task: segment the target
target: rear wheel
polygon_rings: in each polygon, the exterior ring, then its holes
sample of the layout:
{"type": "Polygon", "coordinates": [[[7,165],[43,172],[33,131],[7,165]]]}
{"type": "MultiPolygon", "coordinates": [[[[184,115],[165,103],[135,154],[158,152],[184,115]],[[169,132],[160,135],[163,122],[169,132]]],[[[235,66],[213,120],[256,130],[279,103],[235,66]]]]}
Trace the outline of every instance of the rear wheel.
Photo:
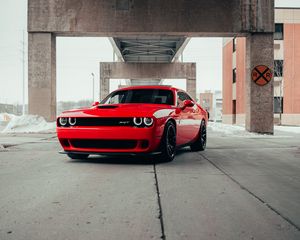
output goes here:
{"type": "Polygon", "coordinates": [[[198,136],[195,142],[190,145],[192,151],[204,151],[206,147],[207,136],[206,125],[204,119],[201,123],[198,136]]]}
{"type": "Polygon", "coordinates": [[[163,161],[171,161],[174,159],[176,150],[176,132],[175,125],[171,122],[170,121],[166,124],[161,144],[161,149],[160,160],[163,161]]]}
{"type": "Polygon", "coordinates": [[[87,159],[89,155],[90,154],[81,154],[69,153],[67,154],[69,158],[74,159],[87,159]]]}

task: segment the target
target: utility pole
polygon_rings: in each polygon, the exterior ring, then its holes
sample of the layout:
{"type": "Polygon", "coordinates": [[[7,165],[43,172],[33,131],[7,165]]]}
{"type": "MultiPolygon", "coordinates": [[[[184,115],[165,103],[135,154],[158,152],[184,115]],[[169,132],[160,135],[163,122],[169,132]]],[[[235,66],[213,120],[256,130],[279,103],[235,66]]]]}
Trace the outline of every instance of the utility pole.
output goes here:
{"type": "Polygon", "coordinates": [[[92,71],[91,75],[92,75],[93,86],[92,84],[93,88],[92,101],[93,103],[94,101],[94,74],[92,71]]]}
{"type": "Polygon", "coordinates": [[[23,60],[22,58],[23,64],[23,76],[22,93],[22,102],[23,106],[22,107],[22,115],[25,115],[25,30],[23,30],[23,37],[22,50],[22,54],[23,60]]]}

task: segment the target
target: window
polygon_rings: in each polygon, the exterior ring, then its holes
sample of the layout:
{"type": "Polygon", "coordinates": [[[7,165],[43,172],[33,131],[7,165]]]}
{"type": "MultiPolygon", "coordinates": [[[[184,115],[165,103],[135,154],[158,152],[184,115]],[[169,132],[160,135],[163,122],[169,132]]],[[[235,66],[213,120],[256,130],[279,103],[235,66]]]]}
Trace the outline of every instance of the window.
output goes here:
{"type": "Polygon", "coordinates": [[[233,39],[233,52],[237,51],[236,50],[236,46],[237,42],[235,41],[237,41],[235,37],[233,39]]]}
{"type": "Polygon", "coordinates": [[[234,68],[233,71],[233,83],[236,83],[236,68],[234,68]]]}
{"type": "Polygon", "coordinates": [[[283,77],[283,60],[275,60],[274,63],[274,76],[277,77],[283,77]]]}
{"type": "Polygon", "coordinates": [[[236,100],[233,100],[232,103],[232,116],[233,114],[232,120],[232,124],[236,124],[236,100]]]}
{"type": "Polygon", "coordinates": [[[274,40],[283,40],[283,24],[281,23],[276,23],[275,25],[274,40]]]}
{"type": "Polygon", "coordinates": [[[182,106],[184,100],[189,100],[193,101],[191,97],[187,94],[184,92],[177,92],[177,106],[182,106]]]}
{"type": "Polygon", "coordinates": [[[171,90],[153,89],[136,89],[132,90],[124,90],[116,91],[107,96],[101,103],[102,104],[113,104],[134,103],[139,103],[160,104],[164,104],[173,105],[174,102],[173,93],[171,90]]]}
{"type": "Polygon", "coordinates": [[[274,97],[274,113],[283,113],[283,97],[274,97]]]}

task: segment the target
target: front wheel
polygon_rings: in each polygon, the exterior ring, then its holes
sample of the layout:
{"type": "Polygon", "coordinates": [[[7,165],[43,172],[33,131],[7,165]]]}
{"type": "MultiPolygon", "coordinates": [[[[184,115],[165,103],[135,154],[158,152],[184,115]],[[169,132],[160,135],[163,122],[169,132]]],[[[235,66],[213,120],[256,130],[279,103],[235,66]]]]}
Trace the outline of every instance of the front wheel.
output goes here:
{"type": "Polygon", "coordinates": [[[161,149],[160,160],[163,161],[171,161],[174,159],[176,150],[176,132],[175,125],[171,122],[170,121],[166,124],[165,128],[161,143],[161,149]]]}
{"type": "Polygon", "coordinates": [[[204,119],[201,123],[198,136],[195,142],[190,145],[192,151],[204,151],[206,147],[207,135],[206,125],[204,119]]]}
{"type": "Polygon", "coordinates": [[[89,155],[90,154],[79,154],[73,153],[69,153],[67,154],[69,158],[74,159],[87,159],[89,155]]]}

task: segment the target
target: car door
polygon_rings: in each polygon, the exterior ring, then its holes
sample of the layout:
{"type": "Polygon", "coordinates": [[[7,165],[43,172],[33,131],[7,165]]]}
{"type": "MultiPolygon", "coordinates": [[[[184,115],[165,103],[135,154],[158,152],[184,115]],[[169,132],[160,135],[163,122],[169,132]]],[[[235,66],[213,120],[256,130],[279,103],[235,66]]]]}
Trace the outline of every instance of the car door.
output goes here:
{"type": "Polygon", "coordinates": [[[177,110],[178,114],[177,119],[177,145],[181,145],[185,144],[189,142],[193,139],[195,135],[195,131],[194,126],[195,125],[194,120],[194,107],[186,107],[182,109],[184,101],[187,100],[192,100],[185,92],[179,91],[177,93],[177,110]]]}
{"type": "Polygon", "coordinates": [[[194,102],[194,106],[192,108],[191,116],[188,118],[192,120],[191,123],[192,127],[190,137],[190,141],[196,138],[199,132],[202,119],[202,113],[197,103],[186,93],[188,100],[190,100],[194,102]]]}

